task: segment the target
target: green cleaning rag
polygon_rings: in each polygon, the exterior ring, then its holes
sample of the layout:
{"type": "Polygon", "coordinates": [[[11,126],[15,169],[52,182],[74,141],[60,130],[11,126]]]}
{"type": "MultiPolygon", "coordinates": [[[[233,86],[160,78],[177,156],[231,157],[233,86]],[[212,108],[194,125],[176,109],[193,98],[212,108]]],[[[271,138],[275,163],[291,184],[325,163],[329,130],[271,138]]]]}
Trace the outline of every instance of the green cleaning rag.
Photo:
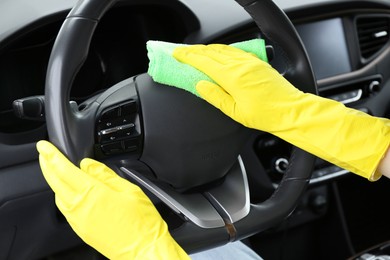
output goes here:
{"type": "MultiPolygon", "coordinates": [[[[183,46],[183,44],[178,44],[160,41],[148,41],[146,45],[148,53],[149,63],[148,73],[156,82],[171,86],[174,86],[188,91],[198,96],[199,96],[196,90],[196,84],[201,80],[207,80],[213,82],[208,76],[191,66],[177,61],[173,56],[173,50],[179,46],[183,46]]],[[[244,41],[231,44],[231,45],[247,52],[251,52],[264,61],[268,62],[264,39],[251,39],[253,40],[244,41]]]]}

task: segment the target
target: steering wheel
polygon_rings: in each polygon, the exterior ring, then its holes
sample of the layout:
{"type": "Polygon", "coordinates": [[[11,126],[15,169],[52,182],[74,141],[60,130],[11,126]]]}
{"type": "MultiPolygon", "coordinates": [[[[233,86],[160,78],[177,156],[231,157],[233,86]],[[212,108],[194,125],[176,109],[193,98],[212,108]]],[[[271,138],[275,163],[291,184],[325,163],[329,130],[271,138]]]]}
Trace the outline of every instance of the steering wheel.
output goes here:
{"type": "MultiPolygon", "coordinates": [[[[85,0],[78,3],[69,13],[56,39],[48,65],[45,94],[46,118],[50,140],[77,165],[83,157],[97,158],[107,163],[119,174],[136,183],[162,201],[180,217],[180,224],[170,230],[174,238],[189,253],[245,238],[268,228],[281,221],[292,212],[298,200],[307,187],[314,164],[315,157],[297,148],[293,149],[288,170],[270,198],[260,203],[251,203],[248,188],[248,180],[241,154],[244,145],[255,132],[238,124],[204,101],[184,91],[156,83],[145,73],[122,81],[88,102],[82,110],[68,100],[72,81],[86,58],[93,33],[100,19],[117,1],[113,0],[85,0]]],[[[286,64],[285,78],[305,92],[317,93],[315,80],[304,48],[293,26],[285,14],[270,0],[237,0],[253,18],[262,33],[283,51],[283,58],[286,64]]]]}

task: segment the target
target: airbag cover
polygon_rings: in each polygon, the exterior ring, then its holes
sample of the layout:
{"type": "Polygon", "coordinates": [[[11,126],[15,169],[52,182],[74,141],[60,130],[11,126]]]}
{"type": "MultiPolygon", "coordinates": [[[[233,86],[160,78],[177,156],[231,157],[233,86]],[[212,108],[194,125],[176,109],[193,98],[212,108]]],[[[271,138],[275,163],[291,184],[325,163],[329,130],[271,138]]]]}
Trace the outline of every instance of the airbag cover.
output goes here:
{"type": "Polygon", "coordinates": [[[159,180],[165,182],[179,190],[185,190],[214,181],[223,177],[235,162],[242,146],[250,135],[251,131],[226,116],[220,111],[203,100],[186,91],[156,83],[146,74],[142,74],[135,79],[140,102],[143,121],[144,142],[142,155],[140,160],[147,164],[154,172],[159,180]]]}

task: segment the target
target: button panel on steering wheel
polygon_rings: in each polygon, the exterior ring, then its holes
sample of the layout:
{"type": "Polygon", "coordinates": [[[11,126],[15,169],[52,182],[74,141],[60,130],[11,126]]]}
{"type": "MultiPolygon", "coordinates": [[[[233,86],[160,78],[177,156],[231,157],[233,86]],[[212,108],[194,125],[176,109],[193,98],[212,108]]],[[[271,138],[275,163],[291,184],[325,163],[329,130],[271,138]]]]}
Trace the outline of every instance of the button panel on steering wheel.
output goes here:
{"type": "Polygon", "coordinates": [[[96,138],[99,148],[104,155],[109,155],[127,152],[133,152],[138,150],[140,146],[140,139],[141,133],[139,125],[139,119],[136,101],[132,100],[130,102],[124,103],[110,108],[103,111],[97,123],[96,138]]]}

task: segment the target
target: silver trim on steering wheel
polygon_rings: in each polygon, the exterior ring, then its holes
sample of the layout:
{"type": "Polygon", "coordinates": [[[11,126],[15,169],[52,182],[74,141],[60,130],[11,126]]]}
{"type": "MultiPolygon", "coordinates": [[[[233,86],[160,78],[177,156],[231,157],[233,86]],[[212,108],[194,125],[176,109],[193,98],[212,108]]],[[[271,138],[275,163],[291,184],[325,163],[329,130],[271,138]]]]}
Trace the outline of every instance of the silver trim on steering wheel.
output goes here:
{"type": "Polygon", "coordinates": [[[152,193],[174,211],[178,214],[189,220],[200,227],[205,228],[213,228],[222,227],[240,220],[249,214],[250,204],[249,187],[245,168],[240,155],[237,161],[232,167],[226,175],[222,184],[218,186],[205,191],[201,193],[180,193],[167,186],[162,186],[157,184],[146,178],[141,174],[124,167],[120,168],[125,174],[152,193]]]}

